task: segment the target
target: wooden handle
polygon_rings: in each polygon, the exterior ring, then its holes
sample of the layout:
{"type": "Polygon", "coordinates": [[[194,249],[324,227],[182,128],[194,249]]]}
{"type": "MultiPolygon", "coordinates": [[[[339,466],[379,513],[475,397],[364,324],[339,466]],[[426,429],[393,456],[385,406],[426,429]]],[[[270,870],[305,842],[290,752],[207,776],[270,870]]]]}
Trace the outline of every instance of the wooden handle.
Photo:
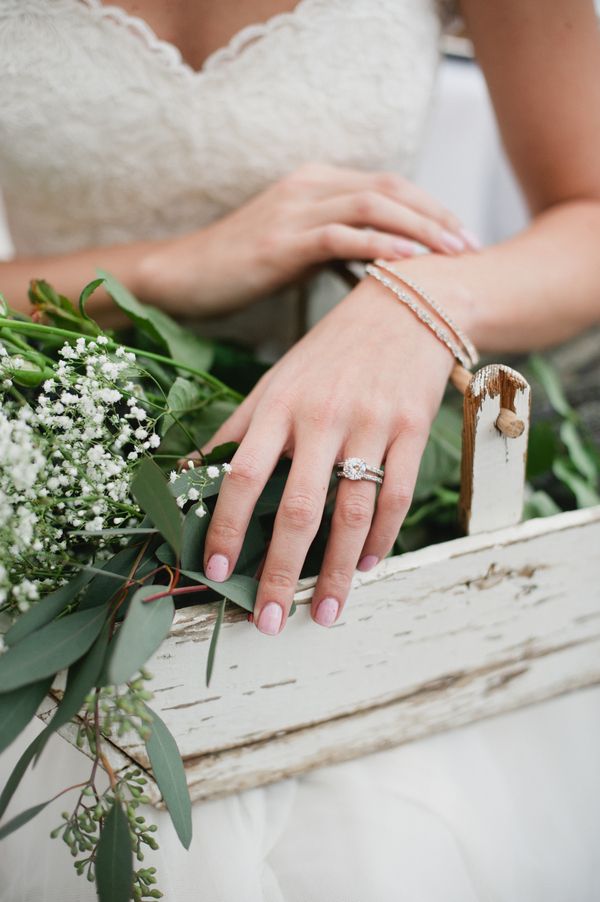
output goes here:
{"type": "MultiPolygon", "coordinates": [[[[523,434],[525,427],[523,420],[518,418],[514,412],[506,408],[501,408],[498,416],[495,422],[496,427],[506,438],[517,438],[523,434]]],[[[451,374],[450,379],[455,388],[464,396],[473,376],[468,370],[459,364],[456,364],[451,374]]]]}

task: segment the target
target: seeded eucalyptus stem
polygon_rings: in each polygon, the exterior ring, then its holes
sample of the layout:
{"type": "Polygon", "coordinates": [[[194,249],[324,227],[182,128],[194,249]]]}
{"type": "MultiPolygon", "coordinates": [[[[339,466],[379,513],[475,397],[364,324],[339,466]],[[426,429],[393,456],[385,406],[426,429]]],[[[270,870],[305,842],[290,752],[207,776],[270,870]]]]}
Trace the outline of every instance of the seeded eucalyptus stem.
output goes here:
{"type": "MultiPolygon", "coordinates": [[[[172,368],[186,371],[200,379],[226,396],[239,403],[243,400],[243,396],[223,383],[218,379],[205,371],[197,369],[185,363],[177,361],[163,355],[141,349],[129,347],[109,339],[106,348],[113,351],[119,347],[140,357],[150,359],[172,368]]],[[[31,336],[54,336],[72,340],[83,339],[87,342],[94,341],[98,336],[89,336],[57,327],[34,323],[2,319],[0,323],[0,328],[31,336]]]]}

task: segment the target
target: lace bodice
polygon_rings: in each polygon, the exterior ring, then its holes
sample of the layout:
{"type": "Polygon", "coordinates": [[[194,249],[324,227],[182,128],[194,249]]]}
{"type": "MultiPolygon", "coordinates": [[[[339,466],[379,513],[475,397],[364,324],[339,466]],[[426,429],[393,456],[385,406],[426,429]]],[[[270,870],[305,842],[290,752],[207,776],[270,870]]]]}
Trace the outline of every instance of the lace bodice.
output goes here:
{"type": "Polygon", "coordinates": [[[274,16],[265,24],[243,28],[226,47],[212,54],[199,72],[184,63],[176,47],[158,39],[144,22],[98,0],[0,0],[0,183],[14,246],[20,255],[63,253],[81,248],[184,233],[212,221],[305,161],[316,160],[373,170],[388,167],[409,174],[422,137],[435,75],[440,18],[435,0],[301,0],[292,12],[274,16]]]}

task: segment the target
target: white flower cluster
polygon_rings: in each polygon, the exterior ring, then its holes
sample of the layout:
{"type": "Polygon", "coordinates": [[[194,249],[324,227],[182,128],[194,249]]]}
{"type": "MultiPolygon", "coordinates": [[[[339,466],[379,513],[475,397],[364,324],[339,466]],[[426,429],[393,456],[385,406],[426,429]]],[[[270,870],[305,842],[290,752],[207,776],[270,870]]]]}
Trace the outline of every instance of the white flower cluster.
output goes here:
{"type": "MultiPolygon", "coordinates": [[[[138,386],[131,379],[137,375],[135,355],[119,347],[113,355],[106,352],[107,339],[101,336],[93,342],[82,339],[61,349],[53,377],[44,383],[32,407],[7,399],[0,414],[0,607],[24,610],[46,589],[60,583],[60,573],[73,556],[74,548],[82,539],[71,532],[93,533],[137,520],[140,512],[130,495],[131,470],[134,461],[161,442],[140,399],[138,386]]],[[[100,536],[92,539],[99,549],[105,544],[100,536]]]]}
{"type": "MultiPolygon", "coordinates": [[[[202,500],[202,494],[205,487],[218,478],[221,474],[226,475],[232,472],[231,464],[227,463],[222,464],[220,469],[216,464],[196,469],[193,460],[188,460],[185,486],[180,494],[176,496],[176,501],[179,507],[183,508],[189,502],[197,502],[202,500]],[[194,474],[194,478],[189,478],[192,470],[194,474]]],[[[182,475],[172,470],[169,476],[170,484],[175,484],[179,481],[183,482],[182,475]]],[[[195,510],[196,517],[203,518],[206,514],[206,509],[203,504],[199,504],[195,510]]]]}

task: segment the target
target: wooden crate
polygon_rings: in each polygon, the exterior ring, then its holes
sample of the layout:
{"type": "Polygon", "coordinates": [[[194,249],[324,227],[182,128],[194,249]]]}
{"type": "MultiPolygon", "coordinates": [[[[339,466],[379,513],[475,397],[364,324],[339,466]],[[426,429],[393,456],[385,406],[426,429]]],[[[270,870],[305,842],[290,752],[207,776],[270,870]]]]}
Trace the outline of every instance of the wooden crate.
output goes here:
{"type": "MultiPolygon", "coordinates": [[[[170,635],[147,666],[153,675],[154,706],[175,736],[184,759],[192,799],[214,797],[389,747],[600,681],[600,507],[520,524],[527,432],[512,440],[501,435],[495,425],[500,410],[507,407],[528,423],[529,388],[517,373],[497,366],[480,372],[466,391],[462,511],[473,535],[383,561],[372,573],[356,574],[353,589],[339,622],[327,630],[312,623],[309,611],[314,579],[302,581],[296,594],[297,611],[277,638],[263,636],[241,611],[229,609],[223,621],[211,687],[205,688],[204,671],[217,605],[207,604],[178,611],[170,635]]],[[[119,768],[133,761],[150,768],[144,747],[132,737],[111,748],[113,766],[119,768]]],[[[63,735],[72,740],[74,728],[68,726],[63,735]]]]}

